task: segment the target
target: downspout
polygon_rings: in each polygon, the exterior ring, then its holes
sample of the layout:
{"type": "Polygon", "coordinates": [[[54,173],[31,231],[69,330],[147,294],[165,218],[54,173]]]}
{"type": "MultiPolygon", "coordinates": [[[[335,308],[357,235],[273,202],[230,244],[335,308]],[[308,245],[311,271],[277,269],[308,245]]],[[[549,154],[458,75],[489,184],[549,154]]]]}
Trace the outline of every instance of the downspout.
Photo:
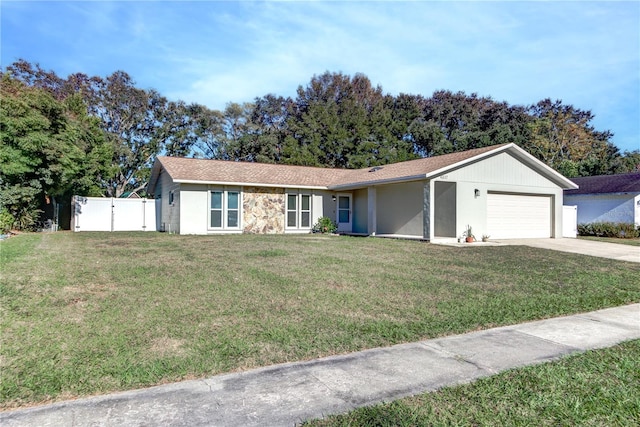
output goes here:
{"type": "Polygon", "coordinates": [[[429,180],[424,183],[423,190],[423,238],[428,241],[432,240],[431,239],[431,181],[429,180]]]}

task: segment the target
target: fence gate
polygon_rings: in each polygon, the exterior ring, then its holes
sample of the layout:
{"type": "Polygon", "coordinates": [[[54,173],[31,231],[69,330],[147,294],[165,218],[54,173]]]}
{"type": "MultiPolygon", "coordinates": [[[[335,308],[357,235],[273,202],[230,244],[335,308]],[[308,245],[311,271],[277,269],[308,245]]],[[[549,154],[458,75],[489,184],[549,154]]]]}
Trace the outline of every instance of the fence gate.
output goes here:
{"type": "Polygon", "coordinates": [[[577,237],[577,206],[569,205],[563,205],[563,233],[562,237],[575,238],[577,237]]]}
{"type": "Polygon", "coordinates": [[[139,199],[106,198],[74,196],[72,202],[72,228],[75,232],[84,231],[156,231],[156,201],[143,198],[139,199]]]}

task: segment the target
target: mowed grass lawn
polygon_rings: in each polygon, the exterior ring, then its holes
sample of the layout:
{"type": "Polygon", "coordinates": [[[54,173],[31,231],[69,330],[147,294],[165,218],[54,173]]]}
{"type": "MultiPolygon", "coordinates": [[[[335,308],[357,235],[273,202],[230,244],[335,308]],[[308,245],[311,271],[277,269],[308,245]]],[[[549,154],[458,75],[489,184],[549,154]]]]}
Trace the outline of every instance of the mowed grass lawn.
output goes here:
{"type": "Polygon", "coordinates": [[[206,376],[288,361],[301,360],[624,304],[640,301],[640,265],[520,246],[444,247],[415,241],[311,235],[289,236],[276,235],[182,236],[156,233],[65,233],[23,234],[0,243],[1,290],[0,387],[2,409],[206,376]]]}
{"type": "Polygon", "coordinates": [[[633,246],[640,246],[640,238],[633,238],[629,239],[615,238],[602,237],[588,236],[578,236],[579,239],[598,241],[604,242],[621,244],[633,246]]]}
{"type": "Polygon", "coordinates": [[[515,369],[470,383],[374,406],[361,408],[348,413],[311,421],[303,424],[308,427],[384,426],[392,427],[409,426],[632,426],[640,426],[640,340],[634,340],[609,348],[589,351],[585,353],[567,357],[555,362],[515,369]]]}

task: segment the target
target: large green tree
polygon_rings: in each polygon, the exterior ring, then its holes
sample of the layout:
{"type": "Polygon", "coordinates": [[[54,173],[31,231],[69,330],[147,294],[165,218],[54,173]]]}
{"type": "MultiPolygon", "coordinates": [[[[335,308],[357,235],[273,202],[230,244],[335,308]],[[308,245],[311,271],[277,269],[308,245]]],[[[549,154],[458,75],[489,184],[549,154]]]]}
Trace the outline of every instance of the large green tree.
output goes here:
{"type": "Polygon", "coordinates": [[[106,196],[118,197],[127,191],[140,191],[146,186],[150,166],[159,153],[182,156],[188,155],[197,139],[195,114],[198,110],[197,106],[189,106],[182,102],[171,102],[154,90],[144,90],[136,87],[135,83],[127,73],[118,71],[104,79],[98,78],[92,79],[83,91],[90,107],[90,113],[99,119],[101,127],[113,148],[113,157],[114,173],[105,179],[106,196]]]}
{"type": "Polygon", "coordinates": [[[194,104],[188,105],[181,101],[171,102],[153,89],[146,90],[137,87],[134,80],[125,71],[117,71],[104,78],[96,76],[92,77],[79,73],[73,74],[64,79],[52,72],[43,70],[38,64],[33,65],[22,59],[7,67],[8,72],[29,87],[41,89],[49,93],[53,98],[61,101],[74,96],[79,96],[88,108],[89,115],[95,118],[110,148],[112,154],[110,174],[101,175],[100,185],[105,196],[118,197],[128,191],[140,190],[145,187],[151,164],[158,154],[186,156],[192,154],[194,145],[199,137],[197,119],[203,115],[204,107],[194,104]]]}
{"type": "Polygon", "coordinates": [[[434,92],[432,96],[424,100],[423,114],[418,121],[414,122],[411,127],[411,132],[416,142],[416,149],[424,156],[438,155],[503,143],[512,142],[520,145],[527,139],[528,135],[527,123],[528,117],[524,108],[520,107],[509,106],[506,102],[497,102],[489,97],[480,97],[476,94],[467,95],[463,92],[454,92],[442,90],[434,92]]]}
{"type": "Polygon", "coordinates": [[[524,148],[553,168],[569,177],[610,174],[617,172],[620,155],[619,150],[609,141],[613,134],[608,131],[597,131],[591,123],[594,117],[591,112],[579,109],[572,105],[564,104],[559,100],[553,101],[545,99],[530,107],[529,112],[532,118],[528,125],[530,130],[530,136],[523,145],[524,148]]]}
{"type": "Polygon", "coordinates": [[[297,96],[290,108],[287,123],[287,133],[282,151],[284,162],[295,164],[349,168],[357,168],[404,160],[412,157],[412,144],[393,132],[393,114],[389,100],[383,93],[381,86],[374,87],[365,75],[360,74],[350,77],[340,73],[326,73],[313,77],[306,87],[300,86],[297,91],[297,96]]]}
{"type": "Polygon", "coordinates": [[[620,173],[640,172],[640,150],[635,150],[631,151],[625,151],[620,161],[620,165],[619,169],[620,173]]]}
{"type": "Polygon", "coordinates": [[[288,97],[283,97],[270,94],[255,99],[250,119],[253,125],[250,133],[245,136],[243,143],[245,147],[247,158],[254,161],[272,163],[281,163],[286,161],[284,150],[286,140],[291,134],[288,124],[290,115],[293,110],[293,100],[288,97]]]}
{"type": "Polygon", "coordinates": [[[0,208],[13,219],[11,226],[22,229],[28,229],[34,226],[39,217],[41,204],[54,198],[62,198],[75,191],[94,196],[100,190],[96,183],[102,174],[108,173],[110,152],[96,121],[87,115],[86,107],[79,97],[73,96],[61,101],[56,100],[52,94],[42,88],[28,86],[7,73],[2,73],[0,84],[0,208]]]}

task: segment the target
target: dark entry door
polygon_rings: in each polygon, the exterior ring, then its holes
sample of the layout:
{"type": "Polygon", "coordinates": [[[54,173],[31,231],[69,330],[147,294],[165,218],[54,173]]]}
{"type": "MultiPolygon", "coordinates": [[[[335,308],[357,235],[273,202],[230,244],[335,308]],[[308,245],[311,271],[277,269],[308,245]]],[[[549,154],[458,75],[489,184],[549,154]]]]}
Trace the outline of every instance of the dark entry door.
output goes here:
{"type": "Polygon", "coordinates": [[[435,181],[434,213],[434,231],[435,237],[456,237],[456,217],[457,213],[456,198],[456,182],[451,182],[435,181]]]}

